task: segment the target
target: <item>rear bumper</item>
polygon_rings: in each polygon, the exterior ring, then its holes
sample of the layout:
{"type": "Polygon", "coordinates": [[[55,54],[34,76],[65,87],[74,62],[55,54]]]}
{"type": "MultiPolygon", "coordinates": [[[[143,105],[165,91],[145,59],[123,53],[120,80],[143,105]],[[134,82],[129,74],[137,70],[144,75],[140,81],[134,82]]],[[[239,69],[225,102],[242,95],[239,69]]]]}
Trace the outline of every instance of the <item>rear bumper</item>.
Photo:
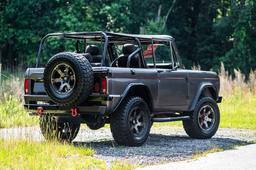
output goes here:
{"type": "MultiPolygon", "coordinates": [[[[60,106],[51,102],[51,99],[46,95],[24,95],[25,102],[24,106],[31,116],[32,115],[38,115],[38,108],[42,108],[43,109],[43,113],[58,115],[70,115],[72,111],[71,112],[72,106],[68,107],[64,106],[60,106]]],[[[101,97],[99,98],[102,99],[93,104],[91,104],[87,106],[78,106],[74,107],[77,109],[78,114],[102,114],[100,115],[106,114],[110,112],[113,106],[113,103],[115,103],[119,100],[120,96],[118,95],[98,96],[97,94],[93,94],[90,96],[94,99],[101,97]]],[[[88,101],[91,102],[93,101],[88,101]]]]}
{"type": "MultiPolygon", "coordinates": [[[[43,108],[43,113],[46,113],[58,115],[70,115],[71,113],[71,107],[64,107],[56,105],[52,105],[34,104],[25,104],[24,107],[28,110],[30,115],[38,115],[37,110],[39,107],[42,108],[43,108]]],[[[106,112],[107,108],[107,106],[79,106],[77,107],[76,107],[79,114],[103,114],[106,112]]]]}

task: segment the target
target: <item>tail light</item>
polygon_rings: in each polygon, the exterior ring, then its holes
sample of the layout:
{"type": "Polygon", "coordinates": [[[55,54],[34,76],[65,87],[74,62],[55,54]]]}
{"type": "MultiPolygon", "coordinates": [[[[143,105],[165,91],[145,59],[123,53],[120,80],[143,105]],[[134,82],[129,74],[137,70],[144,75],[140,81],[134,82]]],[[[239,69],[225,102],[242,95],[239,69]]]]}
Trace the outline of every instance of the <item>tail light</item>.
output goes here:
{"type": "Polygon", "coordinates": [[[105,77],[101,79],[101,85],[102,93],[105,94],[107,93],[107,82],[106,77],[105,77]]]}
{"type": "Polygon", "coordinates": [[[106,77],[97,77],[96,79],[95,77],[94,84],[93,92],[95,93],[99,93],[106,94],[107,92],[107,82],[106,77]]]}
{"type": "Polygon", "coordinates": [[[28,94],[29,92],[29,79],[25,79],[24,84],[24,90],[25,94],[28,94]]]}

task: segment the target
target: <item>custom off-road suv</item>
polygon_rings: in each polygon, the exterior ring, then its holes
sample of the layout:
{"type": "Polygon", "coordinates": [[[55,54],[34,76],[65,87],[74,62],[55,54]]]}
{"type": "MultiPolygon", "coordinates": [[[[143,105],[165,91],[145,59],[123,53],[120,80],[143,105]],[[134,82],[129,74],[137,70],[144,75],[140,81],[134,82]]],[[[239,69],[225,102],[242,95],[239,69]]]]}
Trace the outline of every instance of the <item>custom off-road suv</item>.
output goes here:
{"type": "Polygon", "coordinates": [[[76,136],[82,123],[86,123],[89,128],[95,130],[100,128],[109,122],[113,137],[119,145],[138,146],[143,144],[147,139],[153,122],[183,121],[183,125],[186,132],[191,138],[211,138],[217,131],[220,119],[220,115],[217,103],[222,99],[219,95],[220,82],[216,73],[203,71],[186,70],[181,68],[179,55],[173,37],[166,35],[138,35],[102,32],[77,32],[73,33],[54,33],[46,35],[41,41],[38,53],[36,68],[28,68],[25,75],[24,89],[25,106],[31,114],[40,116],[40,125],[41,131],[45,138],[49,140],[54,139],[71,142],[76,136]]]}

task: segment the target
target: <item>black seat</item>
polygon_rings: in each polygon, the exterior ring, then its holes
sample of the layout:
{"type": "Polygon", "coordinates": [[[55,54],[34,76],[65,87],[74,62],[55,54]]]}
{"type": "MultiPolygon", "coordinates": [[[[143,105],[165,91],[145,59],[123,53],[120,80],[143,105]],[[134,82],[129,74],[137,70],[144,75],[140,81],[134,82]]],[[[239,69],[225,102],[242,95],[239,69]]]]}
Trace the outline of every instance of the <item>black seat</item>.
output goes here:
{"type": "Polygon", "coordinates": [[[92,63],[101,63],[102,58],[102,54],[101,56],[99,48],[95,45],[88,45],[86,48],[85,52],[91,54],[92,58],[92,63]]]}
{"type": "MultiPolygon", "coordinates": [[[[124,44],[122,51],[123,51],[123,54],[118,58],[117,63],[117,67],[127,67],[128,61],[128,59],[129,55],[133,53],[137,48],[134,44],[124,44]]],[[[140,59],[138,54],[136,54],[131,58],[130,62],[130,66],[128,67],[135,68],[139,68],[140,66],[140,59]]]]}

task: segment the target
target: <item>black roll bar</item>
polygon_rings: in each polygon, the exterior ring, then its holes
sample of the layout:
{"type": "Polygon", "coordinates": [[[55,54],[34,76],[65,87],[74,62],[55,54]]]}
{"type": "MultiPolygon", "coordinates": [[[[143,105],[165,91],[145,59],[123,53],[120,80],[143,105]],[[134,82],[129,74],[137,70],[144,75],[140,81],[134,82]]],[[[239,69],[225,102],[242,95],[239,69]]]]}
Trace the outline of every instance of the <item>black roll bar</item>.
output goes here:
{"type": "Polygon", "coordinates": [[[41,40],[39,45],[39,49],[37,54],[36,63],[36,67],[38,67],[39,66],[41,53],[43,49],[43,46],[47,39],[51,37],[69,38],[72,39],[85,39],[87,38],[82,36],[95,36],[95,37],[100,35],[100,36],[104,37],[105,43],[104,41],[103,57],[101,63],[101,67],[105,63],[107,54],[107,50],[108,38],[107,34],[104,32],[95,32],[91,33],[85,32],[72,32],[70,33],[50,33],[44,36],[41,40]]]}

